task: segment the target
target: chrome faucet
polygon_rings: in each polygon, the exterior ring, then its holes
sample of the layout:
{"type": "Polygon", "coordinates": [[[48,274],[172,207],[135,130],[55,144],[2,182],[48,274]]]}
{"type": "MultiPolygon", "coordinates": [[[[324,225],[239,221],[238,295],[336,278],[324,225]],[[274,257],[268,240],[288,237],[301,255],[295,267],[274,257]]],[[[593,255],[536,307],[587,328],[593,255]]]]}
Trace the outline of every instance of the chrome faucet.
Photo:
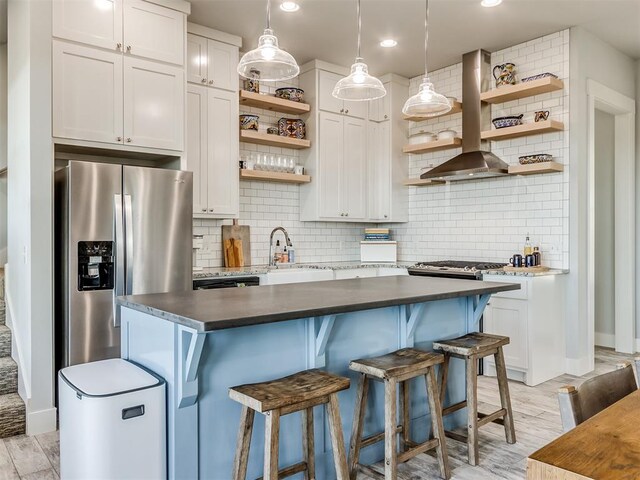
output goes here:
{"type": "Polygon", "coordinates": [[[290,248],[292,245],[288,233],[284,227],[280,226],[273,229],[270,235],[269,258],[269,266],[275,266],[276,264],[275,251],[274,253],[273,240],[274,236],[277,231],[281,231],[284,235],[286,244],[290,248]]]}

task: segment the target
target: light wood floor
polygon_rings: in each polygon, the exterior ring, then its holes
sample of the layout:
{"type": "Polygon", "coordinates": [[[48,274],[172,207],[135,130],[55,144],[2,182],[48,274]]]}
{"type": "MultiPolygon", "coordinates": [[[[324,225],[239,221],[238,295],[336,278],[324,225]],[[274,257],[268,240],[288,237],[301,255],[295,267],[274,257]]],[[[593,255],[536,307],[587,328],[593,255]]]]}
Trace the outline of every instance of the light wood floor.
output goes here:
{"type": "MultiPolygon", "coordinates": [[[[466,463],[466,447],[457,442],[447,439],[453,479],[462,480],[524,479],[526,475],[525,468],[526,457],[561,434],[561,425],[557,403],[556,392],[559,387],[568,384],[578,385],[587,378],[613,370],[619,361],[632,360],[632,356],[621,355],[610,350],[597,348],[596,353],[596,370],[590,374],[580,378],[564,375],[536,387],[528,387],[520,383],[509,382],[518,443],[511,445],[505,444],[503,427],[496,424],[489,424],[480,429],[480,466],[472,467],[466,463]]],[[[19,436],[0,440],[0,480],[51,480],[59,478],[59,445],[57,431],[33,437],[19,436]]],[[[440,478],[436,458],[430,455],[420,455],[399,467],[399,478],[403,480],[423,480],[440,478]]],[[[499,406],[498,390],[495,379],[481,376],[479,383],[480,411],[492,412],[499,406]]],[[[358,479],[369,480],[366,475],[359,475],[358,479]]],[[[210,480],[228,480],[222,477],[210,480]]]]}

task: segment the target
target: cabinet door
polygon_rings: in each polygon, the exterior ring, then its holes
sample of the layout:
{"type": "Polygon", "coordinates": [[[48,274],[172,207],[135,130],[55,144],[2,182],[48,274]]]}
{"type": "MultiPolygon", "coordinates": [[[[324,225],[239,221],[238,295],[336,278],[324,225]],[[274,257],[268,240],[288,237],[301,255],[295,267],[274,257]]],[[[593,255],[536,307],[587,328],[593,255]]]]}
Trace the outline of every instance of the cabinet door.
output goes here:
{"type": "Polygon", "coordinates": [[[368,123],[368,151],[369,187],[368,191],[369,205],[369,215],[372,220],[377,221],[389,221],[391,213],[391,183],[392,179],[391,170],[390,127],[390,122],[388,121],[378,123],[373,121],[368,123]]]}
{"type": "Polygon", "coordinates": [[[180,12],[153,4],[142,0],[125,0],[124,9],[124,41],[125,53],[146,58],[182,65],[184,64],[185,15],[180,12]]]}
{"type": "Polygon", "coordinates": [[[369,102],[369,120],[380,122],[390,119],[390,83],[384,84],[387,93],[384,97],[369,102]]]}
{"type": "Polygon", "coordinates": [[[207,84],[207,70],[208,66],[207,39],[198,35],[188,34],[187,37],[187,66],[186,64],[187,81],[192,83],[203,84],[207,84]]]}
{"type": "Polygon", "coordinates": [[[184,123],[185,119],[184,110],[185,88],[183,68],[169,66],[125,56],[124,73],[124,130],[125,144],[147,147],[183,151],[184,123]]]}
{"type": "Polygon", "coordinates": [[[114,52],[107,52],[65,42],[53,41],[53,136],[57,137],[111,143],[122,143],[123,129],[123,116],[122,55],[114,52]]]}
{"type": "Polygon", "coordinates": [[[322,110],[335,113],[344,113],[344,108],[343,101],[333,97],[332,92],[337,82],[342,78],[340,75],[324,71],[319,71],[319,92],[318,107],[322,110]]]}
{"type": "Polygon", "coordinates": [[[351,220],[359,220],[366,219],[367,215],[367,145],[366,120],[344,117],[344,150],[342,166],[343,177],[342,190],[345,214],[351,220]]]}
{"type": "Polygon", "coordinates": [[[53,36],[86,44],[107,49],[119,50],[117,46],[122,44],[123,38],[122,15],[122,0],[54,0],[52,4],[52,32],[53,36]]]}
{"type": "Polygon", "coordinates": [[[214,216],[237,216],[239,211],[239,143],[237,122],[238,114],[238,93],[215,89],[208,89],[208,105],[207,110],[208,124],[208,213],[214,216]]]}
{"type": "Polygon", "coordinates": [[[207,97],[208,89],[202,86],[187,85],[187,133],[186,156],[186,169],[193,172],[193,210],[195,214],[207,214],[208,166],[207,146],[208,142],[208,131],[207,124],[208,120],[207,109],[208,101],[207,97]]]}
{"type": "Polygon", "coordinates": [[[237,71],[238,57],[238,47],[213,40],[208,40],[208,84],[214,87],[236,92],[239,88],[239,84],[237,71]]]}
{"type": "MultiPolygon", "coordinates": [[[[504,347],[505,361],[507,368],[512,367],[522,370],[528,367],[527,323],[528,309],[526,300],[522,300],[499,298],[492,298],[489,306],[485,309],[484,320],[484,332],[489,333],[506,336],[510,337],[510,344],[504,347]]],[[[488,361],[493,364],[493,357],[488,361]]]]}
{"type": "Polygon", "coordinates": [[[369,101],[344,101],[343,104],[344,109],[344,113],[349,116],[361,119],[366,119],[368,115],[368,107],[369,101]]]}
{"type": "Polygon", "coordinates": [[[340,115],[326,112],[320,112],[319,129],[319,152],[317,181],[319,181],[319,201],[318,211],[320,217],[344,219],[346,211],[343,209],[342,194],[343,173],[342,168],[344,148],[344,117],[340,115]]]}

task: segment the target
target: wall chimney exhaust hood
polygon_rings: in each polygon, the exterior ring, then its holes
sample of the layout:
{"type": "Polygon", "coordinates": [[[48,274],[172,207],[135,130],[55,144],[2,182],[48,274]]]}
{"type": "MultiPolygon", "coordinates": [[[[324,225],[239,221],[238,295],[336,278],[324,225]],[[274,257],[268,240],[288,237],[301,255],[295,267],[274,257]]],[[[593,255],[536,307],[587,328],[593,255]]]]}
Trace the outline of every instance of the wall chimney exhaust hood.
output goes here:
{"type": "Polygon", "coordinates": [[[508,175],[508,164],[490,152],[490,142],[481,140],[481,131],[490,129],[490,105],[482,103],[480,99],[480,93],[489,89],[491,74],[490,53],[483,50],[479,50],[463,55],[463,112],[462,153],[425,173],[420,178],[452,181],[471,180],[477,178],[482,178],[508,175]]]}

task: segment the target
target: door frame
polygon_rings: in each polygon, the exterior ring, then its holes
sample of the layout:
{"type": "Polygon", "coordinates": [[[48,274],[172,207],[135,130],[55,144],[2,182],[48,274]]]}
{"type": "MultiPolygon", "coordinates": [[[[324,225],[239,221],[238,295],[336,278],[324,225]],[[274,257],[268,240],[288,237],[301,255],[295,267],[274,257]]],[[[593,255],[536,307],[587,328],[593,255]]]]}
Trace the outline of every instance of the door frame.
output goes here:
{"type": "Polygon", "coordinates": [[[588,155],[587,164],[588,186],[588,216],[587,220],[588,232],[587,245],[588,249],[587,280],[588,293],[587,300],[589,359],[592,370],[595,362],[595,175],[595,119],[596,109],[613,115],[615,120],[614,187],[615,232],[614,247],[616,252],[614,264],[615,290],[615,351],[634,354],[636,339],[636,249],[635,245],[636,229],[635,203],[636,199],[635,172],[635,100],[589,78],[587,82],[588,120],[588,155]]]}

